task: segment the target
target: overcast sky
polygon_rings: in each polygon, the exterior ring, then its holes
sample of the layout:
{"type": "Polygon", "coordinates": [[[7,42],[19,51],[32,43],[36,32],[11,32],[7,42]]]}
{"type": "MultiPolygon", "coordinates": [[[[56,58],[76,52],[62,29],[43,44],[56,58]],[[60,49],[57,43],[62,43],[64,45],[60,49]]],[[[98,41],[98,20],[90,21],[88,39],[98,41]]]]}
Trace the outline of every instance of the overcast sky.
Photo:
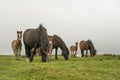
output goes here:
{"type": "MultiPolygon", "coordinates": [[[[11,45],[12,40],[16,39],[16,32],[17,30],[21,30],[24,32],[25,29],[32,28],[37,28],[41,22],[45,26],[49,34],[52,35],[56,34],[60,36],[65,42],[68,47],[75,44],[75,42],[79,42],[82,40],[87,40],[89,39],[93,41],[94,45],[97,50],[99,54],[102,53],[120,53],[120,0],[0,0],[0,49],[0,54],[13,54],[12,50],[11,45]]],[[[78,52],[79,54],[80,52],[80,48],[78,52]]],[[[24,50],[24,45],[23,47],[23,52],[24,50]]]]}

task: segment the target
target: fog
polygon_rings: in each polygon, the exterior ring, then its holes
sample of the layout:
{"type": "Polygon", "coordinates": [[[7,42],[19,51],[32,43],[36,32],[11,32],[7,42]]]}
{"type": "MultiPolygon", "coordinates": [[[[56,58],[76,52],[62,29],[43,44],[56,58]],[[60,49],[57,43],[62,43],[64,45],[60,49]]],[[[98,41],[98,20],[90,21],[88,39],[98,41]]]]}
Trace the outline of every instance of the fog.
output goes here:
{"type": "MultiPolygon", "coordinates": [[[[119,38],[120,32],[120,1],[118,0],[0,0],[0,36],[1,34],[0,42],[0,54],[13,54],[12,47],[11,49],[11,44],[12,40],[16,39],[17,36],[16,33],[17,30],[21,30],[24,32],[26,29],[31,28],[37,28],[41,22],[45,28],[46,28],[49,35],[53,35],[56,34],[60,36],[63,39],[69,49],[70,46],[75,44],[75,42],[79,42],[82,40],[86,40],[91,39],[96,49],[98,54],[107,53],[115,53],[119,54],[120,52],[120,36],[119,38]]],[[[22,54],[26,54],[24,52],[24,43],[22,49],[22,54]]],[[[78,53],[80,53],[80,50],[78,46],[78,53]]]]}

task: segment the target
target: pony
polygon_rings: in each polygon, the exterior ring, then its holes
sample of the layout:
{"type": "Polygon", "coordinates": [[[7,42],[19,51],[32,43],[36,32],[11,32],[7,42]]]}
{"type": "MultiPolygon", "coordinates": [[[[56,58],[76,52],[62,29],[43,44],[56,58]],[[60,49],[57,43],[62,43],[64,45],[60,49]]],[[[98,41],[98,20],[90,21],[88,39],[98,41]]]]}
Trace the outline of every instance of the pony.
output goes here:
{"type": "Polygon", "coordinates": [[[42,62],[46,62],[46,57],[48,53],[49,47],[48,36],[46,28],[42,26],[44,25],[40,24],[38,28],[33,29],[29,29],[25,30],[25,31],[23,35],[23,40],[25,47],[26,61],[27,62],[32,62],[33,60],[33,56],[34,58],[36,48],[39,48],[40,46],[40,51],[42,58],[41,56],[42,62]],[[31,50],[33,47],[34,49],[34,50],[32,53],[31,50]]]}
{"type": "Polygon", "coordinates": [[[91,40],[87,40],[87,41],[82,40],[79,44],[79,45],[81,52],[83,58],[84,56],[84,50],[86,50],[86,56],[87,58],[88,51],[89,49],[90,53],[90,57],[97,55],[96,54],[96,50],[91,40]]]}
{"type": "Polygon", "coordinates": [[[22,39],[22,31],[17,31],[17,40],[13,40],[11,45],[13,50],[14,54],[16,60],[20,60],[20,58],[22,46],[21,37],[22,39]]]}
{"type": "Polygon", "coordinates": [[[58,48],[60,48],[62,50],[62,54],[65,60],[68,60],[69,58],[69,51],[66,45],[62,39],[57,35],[53,35],[52,38],[53,36],[52,41],[53,46],[52,50],[55,49],[55,59],[58,60],[57,53],[58,48]]]}
{"type": "Polygon", "coordinates": [[[77,53],[78,47],[78,42],[76,42],[75,45],[70,46],[71,54],[74,58],[75,57],[77,53]]]}

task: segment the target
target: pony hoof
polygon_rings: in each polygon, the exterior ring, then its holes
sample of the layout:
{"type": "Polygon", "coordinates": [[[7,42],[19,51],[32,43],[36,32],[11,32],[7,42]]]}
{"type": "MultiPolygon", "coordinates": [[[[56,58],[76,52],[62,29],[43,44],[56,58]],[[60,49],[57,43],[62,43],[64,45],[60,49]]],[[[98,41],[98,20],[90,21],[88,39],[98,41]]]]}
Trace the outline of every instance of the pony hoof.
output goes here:
{"type": "Polygon", "coordinates": [[[30,59],[28,58],[26,58],[26,62],[30,62],[30,59]]]}

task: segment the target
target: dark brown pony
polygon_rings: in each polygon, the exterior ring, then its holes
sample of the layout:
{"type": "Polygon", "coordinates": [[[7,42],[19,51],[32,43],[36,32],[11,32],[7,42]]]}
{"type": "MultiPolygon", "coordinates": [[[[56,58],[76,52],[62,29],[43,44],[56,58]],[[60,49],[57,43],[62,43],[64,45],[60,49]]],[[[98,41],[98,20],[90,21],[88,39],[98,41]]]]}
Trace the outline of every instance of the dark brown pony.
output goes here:
{"type": "Polygon", "coordinates": [[[78,42],[76,42],[75,45],[70,46],[71,54],[74,58],[77,53],[78,47],[78,42]]]}
{"type": "Polygon", "coordinates": [[[16,60],[20,60],[20,58],[22,46],[21,37],[22,39],[22,31],[17,31],[17,40],[13,40],[11,45],[13,50],[14,54],[16,60]]]}
{"type": "Polygon", "coordinates": [[[88,50],[90,50],[90,57],[97,55],[96,54],[96,50],[91,40],[86,40],[88,41],[81,41],[79,45],[81,52],[83,58],[84,56],[84,50],[86,50],[86,56],[87,58],[88,50]]]}
{"type": "Polygon", "coordinates": [[[23,35],[23,41],[25,46],[26,60],[28,62],[32,62],[33,61],[33,57],[35,54],[36,48],[39,48],[40,46],[40,51],[42,58],[42,62],[46,62],[46,58],[49,48],[48,36],[46,28],[43,27],[41,23],[38,28],[34,29],[29,29],[25,30],[24,34],[23,35]],[[31,50],[33,47],[34,49],[34,50],[32,53],[31,50]]]}
{"type": "Polygon", "coordinates": [[[54,35],[52,40],[53,48],[54,50],[55,48],[55,59],[58,60],[57,53],[58,48],[60,48],[62,51],[62,55],[63,55],[65,60],[68,60],[69,58],[69,51],[65,43],[64,42],[59,36],[55,35],[54,35]]]}

